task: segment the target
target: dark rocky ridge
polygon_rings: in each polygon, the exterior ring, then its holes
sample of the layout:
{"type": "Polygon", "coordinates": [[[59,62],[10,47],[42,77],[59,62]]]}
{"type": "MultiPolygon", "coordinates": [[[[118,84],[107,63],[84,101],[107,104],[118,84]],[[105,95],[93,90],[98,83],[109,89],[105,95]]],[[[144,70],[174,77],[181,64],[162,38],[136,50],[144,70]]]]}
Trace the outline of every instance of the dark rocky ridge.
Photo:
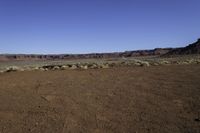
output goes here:
{"type": "Polygon", "coordinates": [[[168,57],[167,56],[183,55],[198,54],[200,54],[200,39],[198,39],[197,42],[190,44],[189,45],[185,47],[179,48],[174,49],[163,55],[164,56],[168,57]]]}

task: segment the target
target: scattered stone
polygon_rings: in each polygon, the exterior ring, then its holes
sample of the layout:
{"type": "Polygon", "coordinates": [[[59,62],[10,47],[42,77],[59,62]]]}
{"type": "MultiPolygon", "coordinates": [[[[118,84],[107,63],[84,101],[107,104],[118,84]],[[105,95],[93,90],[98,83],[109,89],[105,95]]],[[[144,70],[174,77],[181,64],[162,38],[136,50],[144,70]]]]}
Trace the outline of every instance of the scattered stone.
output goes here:
{"type": "Polygon", "coordinates": [[[34,67],[33,70],[39,70],[41,68],[37,67],[34,67]]]}
{"type": "Polygon", "coordinates": [[[185,61],[188,63],[191,64],[195,62],[193,59],[189,59],[185,61]]]}
{"type": "Polygon", "coordinates": [[[59,70],[61,68],[58,66],[54,66],[52,70],[59,70]]]}
{"type": "Polygon", "coordinates": [[[125,65],[126,63],[127,62],[123,61],[119,63],[122,65],[125,65]]]}
{"type": "Polygon", "coordinates": [[[199,64],[200,64],[200,60],[196,60],[196,63],[199,64]]]}
{"type": "Polygon", "coordinates": [[[90,67],[91,69],[95,69],[99,67],[95,64],[91,64],[90,67]]]}
{"type": "Polygon", "coordinates": [[[149,62],[145,61],[141,62],[141,65],[147,67],[151,66],[150,65],[149,62]]]}
{"type": "Polygon", "coordinates": [[[141,63],[135,62],[134,65],[137,66],[141,66],[141,63]]]}
{"type": "MultiPolygon", "coordinates": [[[[32,71],[36,68],[34,67],[27,67],[23,70],[28,71],[32,71]]],[[[38,69],[35,69],[38,70],[39,70],[39,66],[38,69]]]]}
{"type": "Polygon", "coordinates": [[[62,67],[61,65],[61,70],[65,70],[69,68],[69,66],[63,65],[62,67]]]}
{"type": "Polygon", "coordinates": [[[72,69],[76,69],[79,68],[75,65],[73,65],[69,68],[72,69]]]}
{"type": "Polygon", "coordinates": [[[149,67],[150,66],[149,62],[145,61],[138,60],[135,62],[140,64],[137,64],[137,65],[141,64],[140,65],[140,66],[149,67]]]}
{"type": "Polygon", "coordinates": [[[41,67],[40,66],[39,70],[44,71],[45,71],[45,68],[41,67]]]}
{"type": "Polygon", "coordinates": [[[113,63],[108,63],[109,67],[113,67],[117,65],[116,64],[112,62],[113,63]]]}
{"type": "Polygon", "coordinates": [[[181,64],[186,65],[190,64],[189,63],[185,61],[183,62],[181,62],[181,64]]]}
{"type": "Polygon", "coordinates": [[[159,63],[155,62],[154,62],[150,64],[154,66],[159,66],[159,63]]]}
{"type": "Polygon", "coordinates": [[[134,63],[128,62],[127,62],[123,65],[130,66],[134,63]]]}
{"type": "Polygon", "coordinates": [[[178,64],[178,61],[172,61],[171,64],[178,64]]]}
{"type": "Polygon", "coordinates": [[[55,69],[53,68],[58,66],[53,65],[48,65],[43,67],[46,69],[51,70],[55,69]]]}
{"type": "Polygon", "coordinates": [[[179,61],[177,61],[177,63],[178,65],[183,64],[179,61]]]}
{"type": "Polygon", "coordinates": [[[107,64],[102,64],[100,67],[104,69],[110,68],[109,67],[109,65],[107,64]]]}
{"type": "Polygon", "coordinates": [[[21,68],[17,71],[20,71],[21,72],[25,71],[25,69],[21,68]]]}
{"type": "Polygon", "coordinates": [[[6,72],[14,72],[19,70],[19,67],[15,66],[11,66],[11,67],[6,68],[6,72]]]}
{"type": "Polygon", "coordinates": [[[80,65],[79,68],[83,69],[84,65],[80,65]]]}
{"type": "Polygon", "coordinates": [[[165,60],[164,61],[160,61],[161,66],[162,65],[166,65],[171,63],[170,62],[165,60]]]}
{"type": "Polygon", "coordinates": [[[3,69],[1,72],[0,70],[0,74],[5,72],[3,71],[3,69]]]}
{"type": "Polygon", "coordinates": [[[81,68],[86,70],[87,68],[88,70],[88,66],[86,65],[82,65],[84,66],[80,66],[81,68]]]}
{"type": "Polygon", "coordinates": [[[45,65],[43,66],[36,66],[34,67],[26,66],[22,68],[15,66],[7,67],[6,70],[2,71],[0,71],[0,73],[16,71],[29,71],[38,70],[43,71],[54,70],[58,70],[75,69],[85,69],[83,70],[90,69],[107,68],[119,66],[147,66],[145,67],[154,66],[170,64],[181,64],[179,65],[186,64],[184,65],[191,64],[200,64],[200,59],[198,58],[194,59],[190,58],[192,59],[186,59],[184,60],[180,59],[172,60],[168,59],[150,60],[146,60],[140,59],[142,60],[134,59],[126,60],[119,61],[121,60],[102,62],[97,63],[93,62],[82,63],[80,62],[76,64],[56,65],[43,64],[45,65]]]}

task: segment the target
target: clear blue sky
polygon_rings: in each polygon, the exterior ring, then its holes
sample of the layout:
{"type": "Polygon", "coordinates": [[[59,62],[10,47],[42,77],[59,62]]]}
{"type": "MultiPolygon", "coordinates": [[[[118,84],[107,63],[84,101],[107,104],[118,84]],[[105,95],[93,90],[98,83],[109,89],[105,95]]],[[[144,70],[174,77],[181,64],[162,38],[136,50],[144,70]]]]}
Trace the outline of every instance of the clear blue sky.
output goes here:
{"type": "Polygon", "coordinates": [[[80,53],[103,52],[120,51],[142,49],[149,49],[159,47],[176,47],[183,46],[194,41],[198,38],[200,38],[200,0],[0,0],[0,53],[34,53],[38,54],[55,53],[80,53]]]}

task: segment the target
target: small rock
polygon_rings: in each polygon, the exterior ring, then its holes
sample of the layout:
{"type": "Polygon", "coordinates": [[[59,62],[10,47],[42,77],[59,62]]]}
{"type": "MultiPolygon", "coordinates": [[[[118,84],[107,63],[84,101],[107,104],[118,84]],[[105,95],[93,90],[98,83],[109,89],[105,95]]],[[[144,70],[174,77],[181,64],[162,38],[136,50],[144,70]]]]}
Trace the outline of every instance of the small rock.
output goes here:
{"type": "Polygon", "coordinates": [[[123,61],[119,63],[122,65],[127,64],[125,63],[127,62],[123,61]]]}
{"type": "Polygon", "coordinates": [[[58,66],[54,66],[52,70],[59,70],[61,68],[58,66]]]}
{"type": "Polygon", "coordinates": [[[135,63],[127,62],[123,65],[130,66],[135,63]]]}
{"type": "Polygon", "coordinates": [[[189,59],[185,61],[188,62],[190,64],[191,64],[195,62],[194,59],[189,59]]]}
{"type": "Polygon", "coordinates": [[[109,67],[113,67],[117,65],[116,64],[112,62],[112,63],[107,64],[109,65],[109,67]]]}
{"type": "Polygon", "coordinates": [[[92,69],[95,69],[99,67],[95,64],[93,64],[89,67],[92,69]]]}
{"type": "Polygon", "coordinates": [[[178,64],[178,61],[171,61],[171,64],[178,64]]]}
{"type": "MultiPolygon", "coordinates": [[[[30,67],[26,67],[25,70],[27,71],[31,71],[35,70],[35,69],[30,67]]],[[[39,69],[40,68],[37,69],[38,71],[39,69]]]]}
{"type": "Polygon", "coordinates": [[[102,67],[101,68],[105,69],[109,68],[109,65],[108,64],[104,64],[100,66],[102,67]]]}
{"type": "Polygon", "coordinates": [[[0,73],[4,73],[4,71],[0,71],[0,73]]]}
{"type": "Polygon", "coordinates": [[[13,66],[6,68],[6,72],[12,72],[20,70],[18,69],[20,68],[16,66],[13,66]]]}
{"type": "Polygon", "coordinates": [[[22,72],[25,71],[23,68],[20,68],[18,71],[22,72]]]}
{"type": "Polygon", "coordinates": [[[141,64],[137,62],[133,63],[135,66],[141,66],[141,64]]]}
{"type": "Polygon", "coordinates": [[[170,62],[165,60],[163,61],[161,61],[160,64],[163,65],[170,64],[170,62]]]}
{"type": "Polygon", "coordinates": [[[148,66],[150,66],[149,62],[145,61],[138,60],[136,63],[138,63],[142,66],[150,67],[148,66]]]}
{"type": "Polygon", "coordinates": [[[181,62],[181,64],[188,65],[189,63],[185,61],[183,62],[181,62]]]}
{"type": "Polygon", "coordinates": [[[69,68],[69,66],[67,66],[63,65],[62,67],[61,65],[61,70],[65,70],[69,68]]]}
{"type": "Polygon", "coordinates": [[[142,62],[142,66],[150,67],[148,66],[150,66],[149,62],[142,62]]]}
{"type": "Polygon", "coordinates": [[[200,60],[196,60],[196,63],[199,64],[200,64],[200,60]]]}
{"type": "Polygon", "coordinates": [[[73,65],[69,68],[72,69],[77,69],[77,66],[75,65],[73,65]]]}
{"type": "Polygon", "coordinates": [[[86,65],[82,66],[81,67],[81,68],[86,70],[87,68],[88,70],[88,66],[86,65]]]}
{"type": "Polygon", "coordinates": [[[40,67],[39,70],[44,71],[45,71],[45,68],[40,67]]]}
{"type": "Polygon", "coordinates": [[[34,67],[33,70],[39,70],[39,67],[34,67]]]}
{"type": "Polygon", "coordinates": [[[151,64],[154,66],[159,66],[159,63],[155,62],[151,64]]]}

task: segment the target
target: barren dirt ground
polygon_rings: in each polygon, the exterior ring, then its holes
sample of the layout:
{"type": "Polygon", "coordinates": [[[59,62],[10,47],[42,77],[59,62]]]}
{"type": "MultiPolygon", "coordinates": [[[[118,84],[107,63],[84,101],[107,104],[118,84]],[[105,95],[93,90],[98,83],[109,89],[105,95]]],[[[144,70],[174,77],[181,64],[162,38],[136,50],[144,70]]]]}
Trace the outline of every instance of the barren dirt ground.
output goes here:
{"type": "Polygon", "coordinates": [[[17,72],[5,73],[0,75],[0,133],[69,133],[67,132],[76,133],[82,132],[85,133],[107,133],[111,132],[120,133],[144,133],[149,132],[156,133],[173,133],[177,132],[184,133],[200,133],[200,65],[173,65],[171,66],[143,67],[123,67],[106,69],[84,70],[49,71],[45,72],[38,71],[32,72],[17,72]]]}

